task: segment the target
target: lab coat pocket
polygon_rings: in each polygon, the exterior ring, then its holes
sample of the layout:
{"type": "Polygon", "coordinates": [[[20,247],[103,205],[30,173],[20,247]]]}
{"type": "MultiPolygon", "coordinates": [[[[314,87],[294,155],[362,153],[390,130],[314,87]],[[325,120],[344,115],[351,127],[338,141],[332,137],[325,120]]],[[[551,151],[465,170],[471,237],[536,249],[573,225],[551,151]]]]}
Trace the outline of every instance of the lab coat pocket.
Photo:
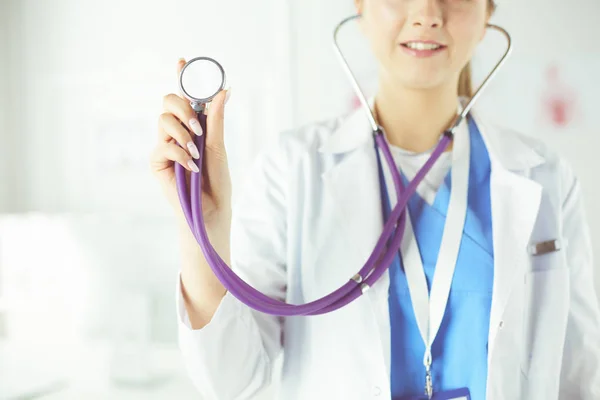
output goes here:
{"type": "Polygon", "coordinates": [[[525,273],[524,282],[523,336],[521,358],[521,366],[523,374],[529,379],[540,377],[550,378],[559,375],[565,337],[569,303],[569,275],[568,270],[562,261],[562,254],[557,252],[546,254],[542,256],[533,257],[531,270],[525,273]]]}

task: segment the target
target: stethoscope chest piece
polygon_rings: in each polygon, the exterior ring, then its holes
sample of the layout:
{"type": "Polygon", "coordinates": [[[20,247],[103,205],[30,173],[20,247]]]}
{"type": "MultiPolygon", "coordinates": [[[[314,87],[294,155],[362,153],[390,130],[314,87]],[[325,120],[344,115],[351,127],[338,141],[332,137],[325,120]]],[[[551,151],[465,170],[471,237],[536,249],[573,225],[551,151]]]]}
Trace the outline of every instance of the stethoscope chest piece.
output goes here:
{"type": "Polygon", "coordinates": [[[226,75],[224,69],[221,64],[214,59],[209,57],[197,57],[188,61],[182,69],[179,75],[179,87],[181,92],[190,103],[193,109],[198,113],[203,112],[206,106],[219,92],[225,88],[226,82],[226,75]]]}

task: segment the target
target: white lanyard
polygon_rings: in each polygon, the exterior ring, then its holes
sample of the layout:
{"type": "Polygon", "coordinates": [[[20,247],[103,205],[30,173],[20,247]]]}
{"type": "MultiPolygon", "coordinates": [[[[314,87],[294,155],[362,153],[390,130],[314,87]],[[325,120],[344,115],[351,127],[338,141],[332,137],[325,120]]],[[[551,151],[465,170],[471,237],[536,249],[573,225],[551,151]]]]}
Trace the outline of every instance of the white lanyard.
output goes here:
{"type": "MultiPolygon", "coordinates": [[[[470,156],[470,140],[466,118],[457,129],[454,137],[451,172],[451,192],[443,234],[432,283],[431,296],[429,296],[421,255],[414,234],[408,211],[406,217],[406,226],[401,246],[401,254],[417,324],[426,348],[423,361],[426,371],[426,394],[431,398],[433,391],[433,385],[431,380],[432,346],[441,325],[447,304],[463,232],[467,209],[470,156]]],[[[390,204],[396,204],[397,200],[394,191],[390,190],[390,204]]],[[[391,177],[386,169],[387,186],[391,187],[391,177]]]]}

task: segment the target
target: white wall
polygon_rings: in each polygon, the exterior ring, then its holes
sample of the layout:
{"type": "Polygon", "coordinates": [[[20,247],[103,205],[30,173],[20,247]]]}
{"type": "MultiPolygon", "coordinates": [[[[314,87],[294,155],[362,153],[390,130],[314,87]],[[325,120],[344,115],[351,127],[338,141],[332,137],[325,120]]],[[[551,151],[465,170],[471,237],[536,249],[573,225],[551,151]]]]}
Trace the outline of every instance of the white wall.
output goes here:
{"type": "Polygon", "coordinates": [[[12,134],[27,139],[18,160],[27,170],[18,211],[66,212],[113,211],[144,213],[166,212],[158,189],[147,172],[147,159],[156,137],[156,122],[161,110],[162,95],[177,91],[175,65],[180,56],[190,58],[199,55],[210,55],[223,62],[233,89],[227,123],[228,144],[235,175],[251,160],[263,141],[291,125],[292,113],[289,91],[288,19],[287,2],[223,0],[218,2],[198,1],[149,2],[141,0],[122,2],[116,0],[101,2],[66,0],[46,1],[26,0],[6,2],[14,13],[15,42],[11,52],[11,66],[16,73],[13,81],[23,83],[16,101],[10,104],[9,111],[16,129],[12,134]]]}
{"type": "Polygon", "coordinates": [[[8,16],[9,3],[4,1],[0,3],[0,212],[7,210],[12,197],[10,192],[14,189],[12,178],[9,174],[8,170],[9,166],[9,154],[10,146],[8,141],[10,137],[7,124],[7,108],[9,103],[8,90],[8,74],[9,70],[8,47],[8,40],[9,31],[8,26],[9,14],[8,16]]]}
{"type": "MultiPolygon", "coordinates": [[[[354,13],[353,0],[304,0],[300,2],[290,2],[293,8],[294,22],[294,30],[292,46],[295,52],[296,61],[293,65],[293,79],[295,83],[295,100],[298,125],[333,117],[348,111],[351,88],[333,50],[332,39],[334,28],[342,19],[354,13]]],[[[339,33],[342,47],[358,77],[361,84],[368,88],[369,71],[372,64],[366,43],[359,34],[355,24],[349,24],[339,33]]]]}

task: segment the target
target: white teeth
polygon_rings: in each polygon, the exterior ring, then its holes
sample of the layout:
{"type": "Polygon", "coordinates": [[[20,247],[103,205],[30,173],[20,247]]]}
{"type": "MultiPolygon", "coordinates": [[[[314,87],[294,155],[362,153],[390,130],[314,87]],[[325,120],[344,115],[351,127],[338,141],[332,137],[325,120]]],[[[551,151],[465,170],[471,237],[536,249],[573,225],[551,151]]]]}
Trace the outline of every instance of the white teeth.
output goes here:
{"type": "Polygon", "coordinates": [[[408,42],[410,43],[406,43],[406,46],[412,49],[419,50],[435,50],[441,47],[440,45],[428,43],[418,42],[408,42]]]}

